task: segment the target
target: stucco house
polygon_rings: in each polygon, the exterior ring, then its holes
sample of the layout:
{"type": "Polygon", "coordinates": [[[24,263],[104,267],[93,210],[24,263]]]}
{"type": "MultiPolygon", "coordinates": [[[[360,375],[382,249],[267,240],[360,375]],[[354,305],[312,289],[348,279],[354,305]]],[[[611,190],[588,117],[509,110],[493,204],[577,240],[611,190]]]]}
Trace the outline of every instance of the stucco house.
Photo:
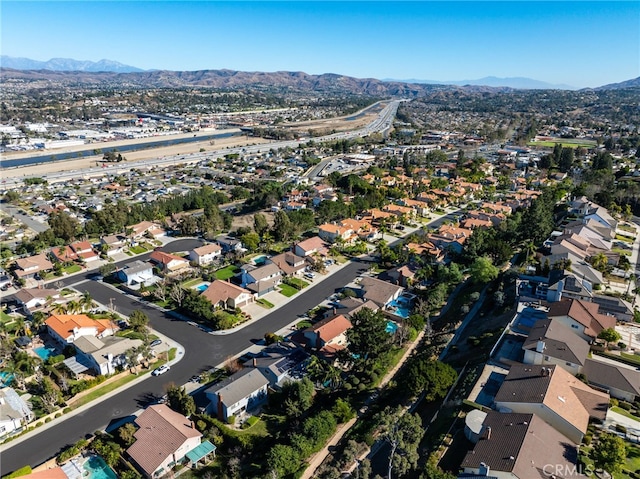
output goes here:
{"type": "Polygon", "coordinates": [[[246,289],[226,281],[214,280],[207,288],[206,290],[202,292],[202,296],[209,300],[213,305],[215,307],[219,307],[233,309],[241,307],[253,302],[254,298],[252,292],[246,289]]]}
{"type": "Polygon", "coordinates": [[[126,264],[121,270],[120,268],[116,273],[117,278],[122,281],[128,286],[145,283],[153,278],[153,268],[151,264],[138,260],[126,264]]]}
{"type": "Polygon", "coordinates": [[[203,266],[207,265],[211,263],[222,256],[222,247],[218,244],[212,243],[194,249],[189,252],[189,259],[198,265],[203,266]]]}
{"type": "Polygon", "coordinates": [[[23,427],[34,419],[34,415],[29,405],[17,394],[15,390],[9,387],[0,388],[0,438],[3,438],[15,432],[19,432],[23,427]]]}
{"type": "Polygon", "coordinates": [[[220,420],[228,421],[231,416],[237,416],[247,412],[267,401],[269,380],[258,368],[246,368],[237,372],[223,381],[208,388],[205,392],[207,398],[210,402],[208,408],[209,413],[216,415],[220,420]]]}
{"type": "Polygon", "coordinates": [[[117,329],[113,322],[109,320],[94,320],[83,314],[75,315],[51,315],[45,322],[49,334],[54,339],[63,345],[72,344],[74,341],[83,336],[91,336],[101,338],[108,336],[113,335],[117,329]]]}
{"type": "Polygon", "coordinates": [[[186,259],[179,256],[173,254],[167,253],[157,250],[152,253],[150,257],[150,261],[158,266],[162,272],[169,273],[177,271],[181,269],[189,267],[189,261],[186,259]]]}
{"type": "Polygon", "coordinates": [[[614,316],[605,315],[600,313],[598,304],[581,300],[573,299],[565,299],[550,304],[548,315],[550,319],[556,320],[564,324],[585,340],[590,342],[596,339],[599,334],[605,329],[611,328],[615,328],[616,320],[614,316]]]}

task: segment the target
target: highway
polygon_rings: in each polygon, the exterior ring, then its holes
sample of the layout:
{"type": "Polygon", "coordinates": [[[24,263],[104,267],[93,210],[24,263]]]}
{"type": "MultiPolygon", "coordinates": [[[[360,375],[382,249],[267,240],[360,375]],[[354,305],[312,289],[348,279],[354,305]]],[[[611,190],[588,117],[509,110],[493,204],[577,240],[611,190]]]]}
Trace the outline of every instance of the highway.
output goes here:
{"type": "MultiPolygon", "coordinates": [[[[174,318],[129,296],[117,292],[102,283],[85,279],[84,275],[66,280],[64,284],[72,286],[80,291],[88,291],[95,300],[108,305],[111,298],[119,313],[127,315],[136,309],[144,311],[150,317],[150,326],[184,346],[185,352],[183,359],[171,367],[170,371],[164,375],[147,379],[92,407],[13,446],[11,442],[3,446],[0,464],[0,474],[5,475],[25,465],[36,466],[53,457],[69,445],[86,435],[105,428],[111,423],[120,421],[163,394],[168,383],[183,384],[193,375],[220,365],[229,357],[236,356],[262,338],[266,332],[276,331],[288,325],[333,293],[339,287],[348,283],[368,269],[364,263],[353,262],[332,274],[331,279],[319,282],[303,292],[293,301],[235,333],[222,336],[211,335],[188,323],[174,318]]],[[[187,244],[175,242],[168,245],[172,251],[187,244]]]]}
{"type": "MultiPolygon", "coordinates": [[[[86,178],[104,175],[106,171],[111,174],[120,174],[135,169],[145,168],[153,166],[184,164],[192,164],[216,158],[221,158],[229,154],[255,154],[281,148],[297,148],[307,142],[292,140],[254,145],[188,154],[175,155],[154,159],[150,159],[122,164],[113,164],[107,168],[95,167],[78,170],[53,173],[41,176],[46,178],[49,183],[63,182],[80,177],[86,178]]],[[[378,132],[385,133],[390,129],[401,100],[394,100],[389,103],[370,124],[363,128],[356,130],[332,134],[312,139],[318,143],[342,139],[348,139],[366,136],[378,132]]],[[[24,177],[3,178],[3,186],[9,188],[15,187],[22,184],[24,177]]]]}

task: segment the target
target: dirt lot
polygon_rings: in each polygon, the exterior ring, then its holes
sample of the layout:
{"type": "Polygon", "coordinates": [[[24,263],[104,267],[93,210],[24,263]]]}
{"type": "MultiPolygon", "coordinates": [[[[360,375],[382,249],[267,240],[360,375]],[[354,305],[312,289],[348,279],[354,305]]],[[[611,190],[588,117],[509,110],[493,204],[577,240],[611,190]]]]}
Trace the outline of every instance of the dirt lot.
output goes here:
{"type": "MultiPolygon", "coordinates": [[[[246,227],[253,228],[254,222],[254,213],[243,215],[234,215],[232,226],[232,230],[236,230],[241,227],[246,227]]],[[[273,226],[274,220],[274,213],[270,211],[260,211],[265,216],[268,223],[270,227],[273,226]]]]}

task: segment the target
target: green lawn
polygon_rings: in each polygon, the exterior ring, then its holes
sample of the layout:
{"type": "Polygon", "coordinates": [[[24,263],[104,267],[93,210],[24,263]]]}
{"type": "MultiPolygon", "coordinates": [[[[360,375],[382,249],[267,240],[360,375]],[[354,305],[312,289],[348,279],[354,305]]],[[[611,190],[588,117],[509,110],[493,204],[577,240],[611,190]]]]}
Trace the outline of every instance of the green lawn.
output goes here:
{"type": "Polygon", "coordinates": [[[617,234],[615,235],[615,239],[619,240],[624,242],[633,244],[634,240],[633,238],[623,235],[617,234]]]}
{"type": "MultiPolygon", "coordinates": [[[[99,386],[93,391],[84,396],[77,401],[73,403],[72,408],[77,408],[94,400],[138,378],[141,375],[130,374],[111,383],[105,385],[101,387],[99,386]]],[[[147,374],[151,371],[147,371],[142,374],[147,374]]]]}
{"type": "Polygon", "coordinates": [[[297,286],[299,290],[306,288],[309,284],[309,283],[299,278],[288,278],[287,281],[289,283],[295,287],[297,286]]]}
{"type": "Polygon", "coordinates": [[[596,142],[591,140],[580,140],[564,139],[565,138],[554,141],[532,141],[526,144],[529,146],[533,146],[553,148],[558,143],[562,145],[562,147],[569,147],[573,148],[582,147],[590,148],[596,146],[596,142]]]}
{"type": "Polygon", "coordinates": [[[636,421],[640,421],[640,417],[635,416],[628,411],[618,406],[613,406],[615,407],[611,407],[611,410],[628,418],[636,421]]]}
{"type": "Polygon", "coordinates": [[[78,272],[82,270],[82,267],[76,264],[73,264],[69,266],[64,268],[62,270],[68,274],[72,274],[78,272]]]}
{"type": "Polygon", "coordinates": [[[279,285],[280,289],[280,293],[287,297],[291,297],[299,292],[298,291],[298,290],[292,286],[291,286],[287,284],[283,283],[279,285]]]}
{"type": "Polygon", "coordinates": [[[256,300],[256,304],[257,303],[266,308],[269,309],[274,307],[274,305],[270,302],[263,298],[260,298],[256,300]]]}
{"type": "Polygon", "coordinates": [[[230,265],[226,267],[216,271],[215,273],[215,277],[220,280],[225,280],[229,279],[234,276],[239,272],[239,270],[236,266],[232,265],[230,265]]]}
{"type": "Polygon", "coordinates": [[[622,224],[620,225],[618,225],[618,229],[631,233],[635,235],[637,230],[633,227],[628,225],[622,224]]]}
{"type": "Polygon", "coordinates": [[[9,322],[13,321],[13,318],[3,311],[0,311],[0,321],[4,323],[5,322],[9,322]]]}
{"type": "Polygon", "coordinates": [[[182,287],[186,289],[190,288],[199,284],[203,282],[203,279],[200,277],[182,283],[182,287]]]}
{"type": "Polygon", "coordinates": [[[620,355],[627,360],[636,364],[640,366],[640,355],[633,354],[622,352],[621,351],[620,355]]]}
{"type": "Polygon", "coordinates": [[[625,249],[617,248],[612,248],[612,252],[615,253],[626,256],[631,256],[631,251],[625,249]]]}
{"type": "Polygon", "coordinates": [[[140,245],[136,245],[138,246],[131,247],[129,250],[131,253],[136,254],[141,254],[146,252],[147,250],[143,247],[140,245]]]}

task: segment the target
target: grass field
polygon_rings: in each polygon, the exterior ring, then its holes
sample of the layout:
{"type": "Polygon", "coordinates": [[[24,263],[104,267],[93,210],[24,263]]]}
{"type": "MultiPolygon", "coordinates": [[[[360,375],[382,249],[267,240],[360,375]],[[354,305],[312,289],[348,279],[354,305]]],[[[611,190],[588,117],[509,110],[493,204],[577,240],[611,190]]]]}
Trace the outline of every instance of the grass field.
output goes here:
{"type": "Polygon", "coordinates": [[[615,412],[635,421],[640,421],[640,418],[632,414],[628,411],[618,406],[613,406],[612,408],[611,406],[611,411],[615,412]]]}
{"type": "Polygon", "coordinates": [[[576,148],[579,147],[591,148],[596,146],[596,142],[592,140],[585,140],[563,139],[559,139],[556,141],[532,141],[526,144],[527,146],[542,147],[553,148],[556,144],[560,143],[564,147],[576,148]]]}
{"type": "Polygon", "coordinates": [[[280,293],[287,297],[290,297],[294,295],[298,292],[295,288],[287,284],[282,283],[279,287],[280,287],[280,293]]]}
{"type": "Polygon", "coordinates": [[[136,246],[132,247],[131,247],[129,251],[134,254],[141,254],[146,252],[147,250],[143,247],[139,245],[136,246]]]}
{"type": "Polygon", "coordinates": [[[256,304],[257,303],[266,308],[269,309],[274,307],[274,305],[270,302],[263,298],[260,298],[256,300],[256,304]]]}
{"type": "Polygon", "coordinates": [[[239,270],[236,266],[232,265],[230,265],[226,267],[216,271],[215,273],[215,277],[220,280],[226,280],[234,276],[239,270]]]}

